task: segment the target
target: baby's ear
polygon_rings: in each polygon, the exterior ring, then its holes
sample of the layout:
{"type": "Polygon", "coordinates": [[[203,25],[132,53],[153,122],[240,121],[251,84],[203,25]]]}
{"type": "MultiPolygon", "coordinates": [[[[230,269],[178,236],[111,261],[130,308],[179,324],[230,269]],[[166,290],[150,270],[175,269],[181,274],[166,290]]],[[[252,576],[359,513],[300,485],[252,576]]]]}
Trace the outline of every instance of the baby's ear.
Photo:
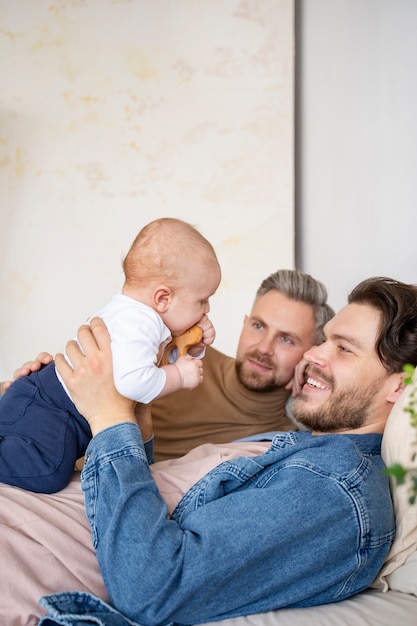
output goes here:
{"type": "Polygon", "coordinates": [[[153,303],[156,310],[160,313],[165,313],[168,309],[170,305],[172,298],[173,293],[171,289],[164,285],[160,285],[154,290],[153,295],[153,303]]]}

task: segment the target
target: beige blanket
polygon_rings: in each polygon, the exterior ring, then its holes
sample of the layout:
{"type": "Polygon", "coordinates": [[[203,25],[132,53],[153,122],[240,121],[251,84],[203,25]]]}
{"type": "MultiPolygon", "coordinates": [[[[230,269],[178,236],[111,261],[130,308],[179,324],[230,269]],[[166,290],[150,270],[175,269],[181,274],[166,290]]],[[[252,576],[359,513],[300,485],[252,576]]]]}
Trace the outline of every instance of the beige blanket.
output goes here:
{"type": "MultiPolygon", "coordinates": [[[[0,484],[0,552],[2,564],[0,571],[0,626],[34,626],[44,612],[38,604],[39,596],[69,590],[87,591],[108,600],[91,541],[90,530],[84,510],[84,502],[80,484],[80,474],[76,472],[68,486],[57,494],[37,494],[0,484]]],[[[150,469],[171,513],[179,500],[192,484],[223,461],[240,455],[251,456],[264,452],[271,444],[254,442],[223,445],[204,444],[180,459],[155,463],[150,469]]]]}

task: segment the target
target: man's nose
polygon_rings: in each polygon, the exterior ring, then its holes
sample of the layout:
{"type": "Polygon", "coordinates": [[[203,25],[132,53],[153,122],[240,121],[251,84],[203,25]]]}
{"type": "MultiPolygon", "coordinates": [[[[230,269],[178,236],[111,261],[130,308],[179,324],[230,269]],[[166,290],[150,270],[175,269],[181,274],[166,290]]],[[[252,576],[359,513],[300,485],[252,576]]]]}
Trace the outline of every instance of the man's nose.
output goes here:
{"type": "Polygon", "coordinates": [[[320,367],[324,367],[326,363],[326,356],[325,343],[315,346],[313,346],[304,353],[304,359],[310,364],[314,364],[320,367]]]}
{"type": "Polygon", "coordinates": [[[257,347],[259,351],[264,353],[265,354],[272,354],[274,353],[275,341],[275,337],[271,335],[267,334],[262,337],[262,338],[257,347]]]}

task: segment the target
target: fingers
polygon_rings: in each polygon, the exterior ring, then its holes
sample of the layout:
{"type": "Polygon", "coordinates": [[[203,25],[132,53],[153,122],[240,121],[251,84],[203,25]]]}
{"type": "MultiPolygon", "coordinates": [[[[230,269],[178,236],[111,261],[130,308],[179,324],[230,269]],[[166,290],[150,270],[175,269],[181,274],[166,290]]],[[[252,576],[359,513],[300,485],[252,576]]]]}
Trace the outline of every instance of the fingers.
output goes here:
{"type": "Polygon", "coordinates": [[[39,371],[43,365],[49,364],[53,359],[52,355],[46,352],[41,352],[35,359],[25,362],[22,366],[15,370],[13,375],[13,379],[16,379],[29,374],[29,373],[39,371]]]}
{"type": "MultiPolygon", "coordinates": [[[[85,354],[94,353],[98,350],[102,351],[106,351],[110,350],[110,337],[106,326],[101,318],[93,318],[90,323],[90,325],[82,325],[79,329],[77,335],[78,342],[82,352],[85,354]]],[[[76,357],[78,354],[76,342],[69,341],[67,345],[67,354],[69,349],[76,357]]]]}
{"type": "Polygon", "coordinates": [[[205,313],[200,320],[197,325],[202,329],[203,333],[202,341],[202,345],[210,345],[214,342],[216,334],[215,329],[211,321],[205,313]]]}
{"type": "Polygon", "coordinates": [[[304,383],[305,370],[307,362],[304,358],[296,365],[295,369],[293,379],[287,384],[286,389],[291,389],[292,393],[291,394],[292,397],[297,397],[301,391],[304,383]]]}
{"type": "Polygon", "coordinates": [[[59,373],[65,381],[69,379],[73,371],[72,367],[69,364],[62,353],[58,353],[55,357],[55,365],[59,373]]]}
{"type": "Polygon", "coordinates": [[[208,317],[205,313],[201,318],[197,324],[199,326],[203,329],[204,324],[208,319],[208,317]]]}
{"type": "Polygon", "coordinates": [[[50,363],[53,359],[53,357],[50,353],[46,352],[41,352],[32,363],[32,367],[33,365],[37,366],[39,364],[46,365],[50,363]]]}
{"type": "Polygon", "coordinates": [[[77,337],[78,343],[74,340],[70,340],[67,344],[66,349],[66,353],[72,365],[70,366],[62,354],[56,354],[56,364],[58,371],[64,379],[71,375],[72,370],[79,369],[85,365],[86,357],[91,357],[91,361],[90,366],[92,370],[97,370],[101,367],[99,360],[100,352],[110,351],[110,337],[107,329],[103,321],[99,318],[92,318],[90,325],[83,324],[78,330],[77,337]]]}
{"type": "Polygon", "coordinates": [[[290,391],[292,390],[293,386],[293,379],[292,379],[285,385],[284,389],[290,391]]]}
{"type": "MultiPolygon", "coordinates": [[[[36,361],[27,361],[20,367],[15,370],[13,374],[13,380],[27,375],[32,371],[36,371],[36,365],[36,361]]],[[[39,362],[39,366],[37,369],[40,369],[41,365],[39,362]]]]}
{"type": "MultiPolygon", "coordinates": [[[[83,344],[83,348],[82,350],[75,340],[71,340],[67,343],[66,348],[66,353],[73,367],[81,365],[84,356],[84,352],[86,352],[86,346],[88,342],[88,336],[86,332],[82,338],[81,327],[78,332],[78,339],[81,343],[80,338],[83,344]]],[[[66,370],[62,363],[62,359],[60,357],[64,355],[56,355],[56,364],[58,369],[58,362],[60,367],[62,367],[62,369],[66,370]]],[[[88,329],[88,326],[86,327],[83,326],[82,328],[88,329]]],[[[57,370],[61,373],[60,369],[57,370]]]]}
{"type": "Polygon", "coordinates": [[[109,350],[111,342],[109,333],[106,326],[104,322],[101,318],[96,317],[91,320],[90,325],[91,329],[93,333],[96,344],[100,350],[109,350]]]}
{"type": "Polygon", "coordinates": [[[192,358],[188,356],[182,356],[184,357],[179,357],[175,364],[180,374],[183,389],[191,389],[199,385],[203,380],[203,365],[201,360],[192,358]]]}
{"type": "Polygon", "coordinates": [[[21,367],[15,370],[13,374],[13,380],[15,380],[23,376],[27,376],[30,372],[38,371],[41,367],[43,365],[39,362],[35,361],[29,361],[25,363],[21,366],[21,367]]]}
{"type": "Polygon", "coordinates": [[[98,350],[103,352],[110,351],[110,337],[107,329],[102,319],[98,318],[92,318],[90,325],[83,324],[78,330],[77,335],[78,344],[75,340],[71,340],[67,343],[66,350],[68,356],[73,365],[80,365],[83,360],[83,356],[96,355],[98,350]]]}

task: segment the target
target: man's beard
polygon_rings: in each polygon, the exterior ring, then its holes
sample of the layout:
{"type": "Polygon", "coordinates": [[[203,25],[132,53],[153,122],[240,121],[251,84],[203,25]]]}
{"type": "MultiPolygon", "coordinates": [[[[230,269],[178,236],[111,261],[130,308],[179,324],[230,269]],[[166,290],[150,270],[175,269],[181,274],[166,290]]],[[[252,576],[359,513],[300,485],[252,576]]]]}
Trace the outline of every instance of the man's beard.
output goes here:
{"type": "Polygon", "coordinates": [[[288,380],[283,380],[278,376],[274,365],[269,357],[256,352],[249,354],[245,354],[243,358],[235,361],[236,370],[238,378],[241,384],[250,391],[261,392],[268,392],[276,390],[279,387],[283,387],[287,384],[288,380]],[[246,365],[246,360],[251,358],[267,367],[271,368],[270,372],[263,374],[250,370],[246,365]]]}
{"type": "MultiPolygon", "coordinates": [[[[302,392],[295,400],[292,406],[292,411],[295,419],[312,431],[327,433],[357,429],[363,426],[366,422],[369,416],[373,400],[382,383],[382,378],[381,378],[368,385],[365,389],[342,389],[333,393],[327,401],[319,408],[314,411],[308,411],[308,396],[302,392]]],[[[326,380],[333,390],[333,385],[331,380],[327,379],[326,380]]]]}

